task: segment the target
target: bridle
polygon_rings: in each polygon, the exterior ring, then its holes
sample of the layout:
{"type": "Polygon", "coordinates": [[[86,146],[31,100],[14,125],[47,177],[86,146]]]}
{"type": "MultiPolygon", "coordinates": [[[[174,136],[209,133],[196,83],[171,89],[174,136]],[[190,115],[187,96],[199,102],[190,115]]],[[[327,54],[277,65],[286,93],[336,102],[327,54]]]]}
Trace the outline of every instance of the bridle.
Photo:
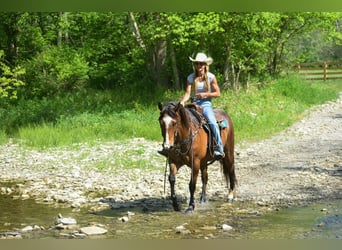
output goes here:
{"type": "Polygon", "coordinates": [[[173,151],[182,156],[183,156],[189,153],[190,150],[194,151],[193,150],[193,140],[197,135],[199,131],[202,127],[202,123],[194,132],[192,128],[193,127],[189,127],[189,134],[190,136],[176,143],[179,132],[179,121],[177,121],[174,126],[175,126],[174,137],[174,143],[173,145],[169,150],[173,151]],[[181,150],[184,149],[184,145],[186,146],[184,151],[181,150]]]}

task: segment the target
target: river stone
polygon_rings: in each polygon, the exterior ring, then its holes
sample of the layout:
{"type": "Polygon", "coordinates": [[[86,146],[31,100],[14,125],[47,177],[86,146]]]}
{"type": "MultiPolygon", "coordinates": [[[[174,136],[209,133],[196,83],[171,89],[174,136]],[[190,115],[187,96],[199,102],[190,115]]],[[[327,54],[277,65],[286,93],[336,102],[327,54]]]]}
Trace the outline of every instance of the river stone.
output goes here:
{"type": "Polygon", "coordinates": [[[31,226],[27,226],[23,228],[20,230],[23,232],[28,232],[33,230],[33,227],[31,226]]]}
{"type": "Polygon", "coordinates": [[[224,231],[229,231],[233,229],[233,227],[229,225],[225,224],[224,225],[223,223],[222,228],[224,231]]]}
{"type": "Polygon", "coordinates": [[[57,220],[57,224],[69,225],[73,225],[77,224],[77,221],[73,218],[68,217],[64,217],[62,218],[58,218],[57,220]]]}
{"type": "Polygon", "coordinates": [[[123,222],[128,222],[129,218],[126,216],[121,217],[119,220],[121,220],[123,222]]]}
{"type": "Polygon", "coordinates": [[[80,229],[81,233],[83,233],[87,235],[95,235],[106,234],[107,232],[107,230],[103,228],[95,226],[90,226],[88,227],[84,227],[80,229]]]}

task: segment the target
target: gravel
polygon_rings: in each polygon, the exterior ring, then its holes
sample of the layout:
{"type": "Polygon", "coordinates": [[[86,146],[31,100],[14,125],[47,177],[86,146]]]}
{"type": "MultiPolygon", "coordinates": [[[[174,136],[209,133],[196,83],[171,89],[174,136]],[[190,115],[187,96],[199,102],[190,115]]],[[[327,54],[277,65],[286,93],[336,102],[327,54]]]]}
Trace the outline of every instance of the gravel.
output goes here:
{"type": "MultiPolygon", "coordinates": [[[[32,198],[41,203],[49,203],[79,208],[83,206],[92,206],[94,210],[101,206],[124,207],[126,203],[139,205],[148,198],[151,202],[165,202],[164,198],[169,196],[169,185],[167,181],[164,194],[165,158],[156,153],[161,147],[161,142],[152,142],[139,137],[131,140],[100,143],[75,145],[71,148],[55,148],[44,150],[30,149],[11,142],[0,146],[0,193],[11,194],[15,198],[25,199],[32,198]]],[[[236,174],[239,182],[237,200],[253,201],[261,206],[273,204],[310,202],[319,199],[342,198],[342,94],[338,100],[314,107],[306,112],[303,119],[287,129],[268,139],[256,142],[247,142],[236,145],[236,174]]],[[[208,199],[226,199],[228,191],[225,187],[224,179],[219,164],[215,163],[209,167],[208,199]]],[[[190,175],[190,168],[182,167],[177,176],[177,194],[186,198],[189,196],[188,185],[190,175]]],[[[199,198],[201,182],[199,177],[197,184],[196,198],[199,198]]]]}

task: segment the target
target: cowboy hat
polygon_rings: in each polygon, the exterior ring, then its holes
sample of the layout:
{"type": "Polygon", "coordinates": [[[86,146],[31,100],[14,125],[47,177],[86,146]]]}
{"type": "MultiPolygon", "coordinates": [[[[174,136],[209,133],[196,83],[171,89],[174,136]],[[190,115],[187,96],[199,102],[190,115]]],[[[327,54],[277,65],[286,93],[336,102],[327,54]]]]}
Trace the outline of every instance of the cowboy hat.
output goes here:
{"type": "Polygon", "coordinates": [[[196,57],[195,58],[195,59],[191,57],[188,58],[193,62],[203,62],[207,64],[208,65],[210,65],[213,61],[214,60],[210,57],[207,57],[207,55],[203,53],[197,53],[196,57]]]}

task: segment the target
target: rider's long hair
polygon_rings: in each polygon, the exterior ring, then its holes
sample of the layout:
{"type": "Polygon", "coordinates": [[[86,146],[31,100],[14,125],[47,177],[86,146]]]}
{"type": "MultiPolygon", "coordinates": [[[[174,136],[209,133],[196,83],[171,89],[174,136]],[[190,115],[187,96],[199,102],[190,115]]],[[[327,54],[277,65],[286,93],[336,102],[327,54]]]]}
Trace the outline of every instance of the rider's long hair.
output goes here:
{"type": "MultiPolygon", "coordinates": [[[[205,87],[208,92],[210,92],[211,91],[209,79],[208,80],[209,65],[206,64],[205,67],[204,73],[205,83],[205,87]]],[[[196,94],[198,81],[198,75],[199,77],[198,71],[197,71],[195,66],[193,67],[195,75],[194,80],[194,84],[192,90],[193,94],[196,94]]]]}

